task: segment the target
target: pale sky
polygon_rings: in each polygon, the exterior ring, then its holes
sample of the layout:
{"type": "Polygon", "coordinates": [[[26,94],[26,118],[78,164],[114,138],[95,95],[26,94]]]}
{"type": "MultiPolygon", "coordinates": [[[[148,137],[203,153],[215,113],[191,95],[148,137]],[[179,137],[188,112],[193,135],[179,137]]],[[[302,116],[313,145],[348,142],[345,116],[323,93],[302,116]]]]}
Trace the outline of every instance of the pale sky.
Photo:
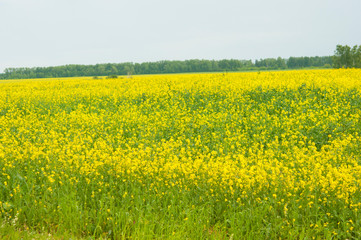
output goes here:
{"type": "Polygon", "coordinates": [[[9,67],[55,66],[59,65],[157,61],[165,60],[206,59],[253,59],[298,56],[323,56],[332,55],[337,44],[361,45],[361,0],[272,0],[184,0],[180,1],[164,0],[0,0],[0,72],[9,67]]]}

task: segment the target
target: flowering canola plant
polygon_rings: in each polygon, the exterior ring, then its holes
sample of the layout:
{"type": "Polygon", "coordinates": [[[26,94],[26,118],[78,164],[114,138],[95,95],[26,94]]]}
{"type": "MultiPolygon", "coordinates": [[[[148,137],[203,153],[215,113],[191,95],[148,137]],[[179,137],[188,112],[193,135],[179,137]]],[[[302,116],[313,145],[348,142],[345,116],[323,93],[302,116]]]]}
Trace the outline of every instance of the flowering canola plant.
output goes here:
{"type": "Polygon", "coordinates": [[[92,236],[117,239],[171,236],[175,238],[225,238],[302,238],[306,237],[335,238],[361,238],[361,220],[359,216],[361,205],[361,71],[353,69],[321,70],[211,74],[148,75],[129,78],[107,79],[75,78],[0,81],[0,220],[21,230],[31,229],[55,234],[69,232],[77,236],[92,236]]]}

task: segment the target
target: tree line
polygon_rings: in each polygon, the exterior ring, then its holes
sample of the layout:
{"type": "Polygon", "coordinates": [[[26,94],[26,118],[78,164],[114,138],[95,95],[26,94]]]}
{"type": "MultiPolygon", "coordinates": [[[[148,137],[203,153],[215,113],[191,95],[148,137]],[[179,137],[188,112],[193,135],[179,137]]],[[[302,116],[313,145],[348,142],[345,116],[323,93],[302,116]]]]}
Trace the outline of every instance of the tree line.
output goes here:
{"type": "Polygon", "coordinates": [[[291,57],[287,59],[281,58],[270,58],[257,60],[254,62],[250,60],[237,60],[233,59],[227,60],[197,60],[199,59],[180,61],[164,61],[137,63],[125,62],[127,63],[113,63],[90,65],[70,65],[50,67],[18,68],[9,68],[5,69],[4,73],[0,75],[0,79],[13,79],[36,78],[67,77],[94,76],[129,75],[130,74],[151,74],[174,73],[209,72],[240,71],[274,70],[308,68],[324,68],[331,67],[332,63],[332,56],[317,57],[291,57]]]}
{"type": "Polygon", "coordinates": [[[236,71],[249,71],[272,70],[292,69],[313,68],[361,68],[361,46],[356,45],[352,47],[345,45],[337,45],[333,56],[297,57],[291,57],[287,59],[281,57],[261,59],[253,61],[249,60],[223,59],[225,60],[200,60],[196,59],[181,61],[165,61],[134,63],[130,62],[120,63],[113,63],[90,65],[70,65],[50,67],[18,68],[9,68],[5,69],[4,73],[0,73],[0,79],[13,79],[36,78],[76,77],[85,76],[108,76],[140,74],[184,73],[199,72],[213,72],[236,71]]]}

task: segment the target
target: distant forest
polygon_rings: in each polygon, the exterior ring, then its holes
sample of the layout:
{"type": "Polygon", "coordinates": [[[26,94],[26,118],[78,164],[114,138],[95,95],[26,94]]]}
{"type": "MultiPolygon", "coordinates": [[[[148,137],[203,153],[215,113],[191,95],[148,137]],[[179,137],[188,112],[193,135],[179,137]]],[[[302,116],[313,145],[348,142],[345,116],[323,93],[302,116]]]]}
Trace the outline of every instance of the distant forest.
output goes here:
{"type": "Polygon", "coordinates": [[[0,79],[13,79],[36,78],[74,77],[87,76],[108,76],[125,75],[148,74],[181,73],[203,72],[250,71],[273,70],[312,68],[331,68],[333,61],[333,56],[327,56],[317,57],[291,57],[287,59],[281,58],[269,58],[257,60],[254,62],[250,60],[196,60],[174,61],[161,61],[155,62],[133,63],[129,62],[125,63],[114,63],[90,65],[70,65],[50,67],[18,68],[9,68],[5,69],[4,73],[0,74],[0,79]]]}

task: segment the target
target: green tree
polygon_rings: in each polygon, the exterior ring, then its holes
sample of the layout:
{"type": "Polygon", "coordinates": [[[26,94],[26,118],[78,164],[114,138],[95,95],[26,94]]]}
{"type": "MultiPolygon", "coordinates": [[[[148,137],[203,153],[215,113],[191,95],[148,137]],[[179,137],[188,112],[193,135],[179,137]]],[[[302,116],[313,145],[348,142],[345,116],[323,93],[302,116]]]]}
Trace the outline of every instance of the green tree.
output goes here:
{"type": "Polygon", "coordinates": [[[351,51],[351,47],[347,46],[349,45],[342,46],[344,45],[337,45],[336,47],[335,54],[333,58],[333,67],[336,68],[343,68],[341,67],[347,68],[352,67],[353,63],[352,55],[351,51]]]}
{"type": "Polygon", "coordinates": [[[351,50],[352,59],[352,63],[353,67],[357,68],[361,68],[361,45],[359,46],[355,45],[351,50]]]}

